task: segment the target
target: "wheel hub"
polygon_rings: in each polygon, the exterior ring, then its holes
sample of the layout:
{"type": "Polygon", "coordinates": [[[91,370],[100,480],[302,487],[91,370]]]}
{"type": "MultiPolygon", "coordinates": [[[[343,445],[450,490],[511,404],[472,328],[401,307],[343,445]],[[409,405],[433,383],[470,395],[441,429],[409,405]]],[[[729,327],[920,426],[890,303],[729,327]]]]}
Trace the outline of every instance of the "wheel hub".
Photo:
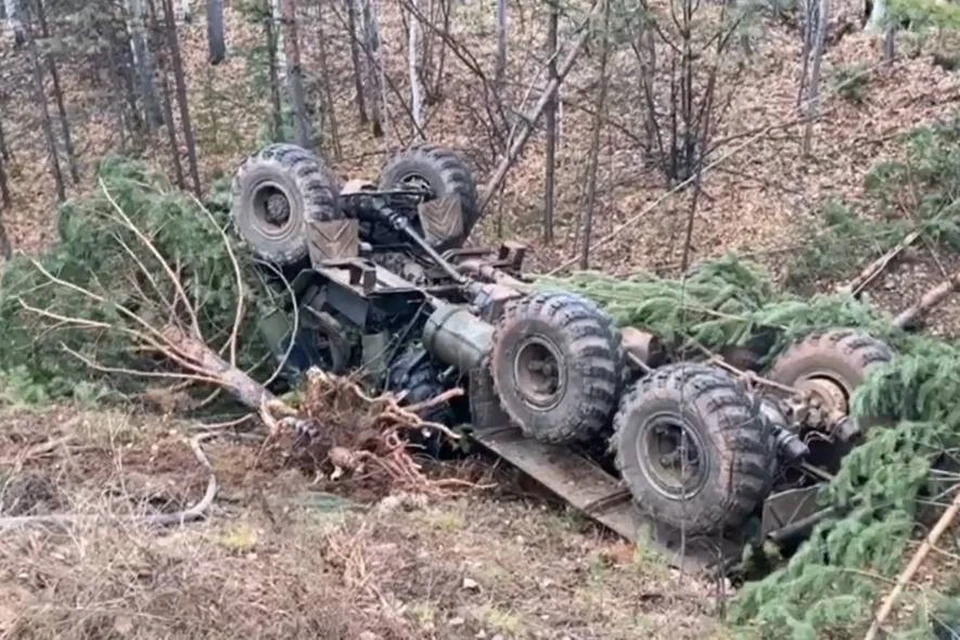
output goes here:
{"type": "Polygon", "coordinates": [[[265,233],[275,232],[288,224],[291,218],[291,204],[286,192],[274,183],[267,183],[259,186],[253,197],[253,209],[256,219],[265,224],[265,233]]]}
{"type": "Polygon", "coordinates": [[[558,349],[553,343],[540,337],[532,336],[523,341],[517,350],[514,362],[514,375],[518,392],[522,400],[529,406],[539,409],[549,409],[556,405],[562,398],[566,375],[563,364],[564,360],[558,349]]]}
{"type": "Polygon", "coordinates": [[[707,478],[708,462],[704,456],[704,444],[698,433],[687,425],[680,416],[661,414],[651,418],[641,427],[636,444],[641,471],[645,474],[653,487],[661,494],[671,499],[689,499],[696,495],[703,486],[707,478]]]}

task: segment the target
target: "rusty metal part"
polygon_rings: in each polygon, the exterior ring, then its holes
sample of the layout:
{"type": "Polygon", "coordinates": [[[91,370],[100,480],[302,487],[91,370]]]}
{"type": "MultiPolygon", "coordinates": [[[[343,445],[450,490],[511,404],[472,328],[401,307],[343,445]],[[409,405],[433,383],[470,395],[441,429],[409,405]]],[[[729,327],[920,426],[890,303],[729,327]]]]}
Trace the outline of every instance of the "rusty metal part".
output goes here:
{"type": "Polygon", "coordinates": [[[621,329],[622,343],[623,348],[631,362],[648,371],[665,363],[666,359],[666,353],[659,338],[652,334],[633,327],[625,327],[621,329]]]}

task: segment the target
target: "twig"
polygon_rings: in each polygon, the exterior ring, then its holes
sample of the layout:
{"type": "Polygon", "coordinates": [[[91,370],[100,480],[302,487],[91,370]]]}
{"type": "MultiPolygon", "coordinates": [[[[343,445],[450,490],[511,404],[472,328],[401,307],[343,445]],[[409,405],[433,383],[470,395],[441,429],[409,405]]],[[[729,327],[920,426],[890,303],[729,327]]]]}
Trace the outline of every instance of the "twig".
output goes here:
{"type": "Polygon", "coordinates": [[[909,328],[960,287],[960,272],[956,272],[947,280],[926,292],[917,303],[901,312],[894,320],[894,326],[903,329],[909,328]]]}
{"type": "Polygon", "coordinates": [[[897,578],[895,586],[885,598],[863,640],[875,640],[880,632],[882,626],[892,611],[899,597],[940,537],[953,522],[960,510],[960,492],[959,490],[953,501],[940,518],[915,553],[906,567],[897,578]]]}
{"type": "Polygon", "coordinates": [[[864,268],[859,275],[848,283],[837,288],[837,293],[848,293],[856,297],[871,282],[901,253],[921,236],[921,232],[917,230],[907,235],[901,242],[864,268]]]}

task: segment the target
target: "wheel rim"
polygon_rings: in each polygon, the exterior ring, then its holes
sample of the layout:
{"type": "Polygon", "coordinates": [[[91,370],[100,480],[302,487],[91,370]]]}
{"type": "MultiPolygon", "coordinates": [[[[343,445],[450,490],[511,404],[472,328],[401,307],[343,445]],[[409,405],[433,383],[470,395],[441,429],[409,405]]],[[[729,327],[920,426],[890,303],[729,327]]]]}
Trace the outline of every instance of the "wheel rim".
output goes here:
{"type": "Polygon", "coordinates": [[[429,181],[423,176],[417,173],[409,173],[402,176],[398,181],[403,186],[422,190],[427,194],[426,199],[432,199],[436,197],[429,181]]]}
{"type": "Polygon", "coordinates": [[[257,184],[253,189],[252,204],[254,221],[262,234],[272,237],[282,237],[291,225],[293,220],[292,203],[287,191],[278,184],[272,181],[265,181],[257,184]]]}
{"type": "Polygon", "coordinates": [[[531,336],[524,339],[517,348],[513,366],[513,371],[516,389],[521,400],[530,407],[539,410],[547,410],[556,406],[562,398],[566,382],[566,374],[563,358],[559,350],[553,342],[538,336],[531,336]]]}
{"type": "Polygon", "coordinates": [[[680,415],[669,413],[660,413],[651,417],[641,426],[636,443],[636,453],[640,468],[650,484],[658,493],[670,499],[689,499],[697,495],[706,482],[709,471],[709,459],[706,455],[704,443],[697,431],[691,428],[680,415]]]}
{"type": "Polygon", "coordinates": [[[832,376],[820,373],[816,373],[805,377],[793,384],[799,391],[809,393],[812,401],[829,412],[849,413],[849,399],[853,390],[846,384],[832,376]]]}

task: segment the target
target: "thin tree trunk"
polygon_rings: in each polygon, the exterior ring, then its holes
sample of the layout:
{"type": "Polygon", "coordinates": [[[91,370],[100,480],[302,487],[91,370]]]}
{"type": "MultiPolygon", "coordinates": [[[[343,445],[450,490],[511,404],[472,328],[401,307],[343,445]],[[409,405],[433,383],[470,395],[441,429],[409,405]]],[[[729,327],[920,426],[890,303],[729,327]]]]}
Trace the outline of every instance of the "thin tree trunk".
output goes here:
{"type": "Polygon", "coordinates": [[[208,60],[211,65],[219,65],[225,58],[226,53],[223,12],[223,0],[207,0],[206,4],[207,22],[208,50],[209,55],[208,60]]]}
{"type": "Polygon", "coordinates": [[[139,93],[143,103],[144,120],[150,133],[155,132],[161,119],[161,114],[153,82],[154,70],[152,56],[147,43],[143,0],[126,0],[126,6],[129,16],[127,26],[129,34],[131,55],[136,72],[139,93]]]}
{"type": "Polygon", "coordinates": [[[960,289],[960,272],[956,272],[948,279],[925,293],[918,302],[902,312],[896,317],[893,324],[900,329],[912,328],[920,320],[955,291],[960,289]]]}
{"type": "Polygon", "coordinates": [[[21,11],[20,0],[4,0],[4,7],[6,15],[6,22],[8,30],[13,34],[15,43],[19,46],[25,43],[27,35],[21,15],[21,11]]]}
{"type": "MultiPolygon", "coordinates": [[[[162,113],[167,134],[171,157],[174,167],[176,183],[181,190],[185,190],[186,186],[177,138],[172,105],[172,99],[169,87],[167,72],[168,63],[161,56],[158,62],[159,70],[158,76],[160,87],[160,96],[162,103],[162,113]]],[[[159,22],[154,0],[148,0],[149,6],[152,32],[156,38],[162,33],[159,22]]],[[[162,50],[158,45],[157,50],[162,50]]]]}
{"type": "Polygon", "coordinates": [[[8,178],[6,170],[6,160],[0,155],[0,204],[8,208],[12,207],[12,198],[9,186],[8,178]]]}
{"type": "Polygon", "coordinates": [[[265,35],[267,39],[268,73],[270,89],[273,130],[272,139],[279,142],[282,136],[282,109],[279,82],[278,59],[278,39],[276,35],[276,26],[267,0],[263,0],[265,35]]]}
{"type": "Polygon", "coordinates": [[[896,52],[896,32],[897,28],[895,24],[889,24],[886,28],[884,38],[884,45],[883,49],[884,53],[884,61],[887,67],[888,66],[892,65],[896,52]]]}
{"type": "Polygon", "coordinates": [[[348,25],[350,32],[350,38],[351,58],[354,72],[355,98],[359,114],[359,118],[361,125],[366,125],[368,121],[364,91],[363,76],[363,67],[360,55],[360,38],[357,33],[357,15],[356,0],[346,0],[347,7],[348,25]]]}
{"type": "MultiPolygon", "coordinates": [[[[6,162],[10,162],[12,158],[8,145],[7,145],[5,133],[2,119],[0,119],[0,159],[6,162]]],[[[2,113],[2,108],[5,108],[5,101],[0,98],[0,113],[2,113]]]]}
{"type": "Polygon", "coordinates": [[[336,158],[342,159],[342,150],[339,135],[339,131],[332,86],[325,32],[323,27],[324,21],[323,5],[318,6],[318,31],[320,72],[322,76],[322,80],[324,95],[324,110],[329,116],[329,128],[331,144],[336,158]]]}
{"type": "Polygon", "coordinates": [[[56,143],[53,131],[53,127],[45,93],[43,73],[39,54],[31,28],[25,24],[25,33],[33,74],[33,80],[36,104],[40,108],[41,126],[47,146],[49,167],[55,181],[55,186],[58,200],[62,202],[66,199],[64,181],[59,162],[56,143]]]}
{"type": "Polygon", "coordinates": [[[193,189],[198,198],[202,196],[197,160],[196,143],[190,117],[185,78],[184,73],[172,4],[173,0],[161,0],[164,8],[168,49],[172,65],[181,120],[187,151],[189,166],[193,189]]]}
{"type": "MultiPolygon", "coordinates": [[[[79,184],[80,178],[68,119],[65,108],[58,69],[52,56],[47,55],[46,60],[47,68],[52,80],[53,95],[57,109],[61,132],[71,178],[74,184],[79,184]]],[[[37,15],[42,35],[45,39],[51,37],[42,0],[37,0],[37,15]]]]}
{"type": "Polygon", "coordinates": [[[421,70],[419,64],[420,59],[418,52],[420,36],[420,24],[417,16],[419,11],[418,0],[410,0],[415,11],[410,11],[408,29],[408,68],[411,91],[411,111],[415,127],[415,138],[420,138],[419,133],[423,128],[424,124],[423,111],[423,89],[421,81],[421,70]]]}
{"type": "Polygon", "coordinates": [[[377,17],[377,8],[374,0],[360,0],[363,2],[362,9],[362,14],[364,34],[363,43],[366,52],[365,61],[365,66],[367,70],[366,86],[369,91],[370,116],[372,121],[373,135],[381,138],[384,134],[384,115],[385,106],[383,88],[383,72],[380,48],[380,38],[377,17]]]}
{"type": "Polygon", "coordinates": [[[498,98],[503,100],[505,84],[507,52],[507,0],[496,0],[496,37],[497,43],[494,80],[498,98]]]}
{"type": "Polygon", "coordinates": [[[604,0],[604,16],[601,39],[600,85],[595,108],[587,179],[586,204],[583,217],[583,242],[580,260],[580,268],[584,270],[589,269],[589,252],[591,240],[593,217],[596,204],[598,164],[601,138],[608,85],[608,76],[607,69],[609,54],[609,38],[608,34],[610,11],[609,0],[604,0]]]}
{"type": "Polygon", "coordinates": [[[555,96],[559,87],[583,50],[590,35],[589,28],[585,27],[570,49],[558,70],[556,79],[548,83],[537,103],[532,109],[521,117],[519,128],[513,141],[494,173],[483,188],[479,208],[480,213],[476,220],[480,218],[493,196],[497,192],[507,173],[519,155],[533,131],[534,126],[546,107],[547,102],[555,96]]]}
{"type": "MultiPolygon", "coordinates": [[[[276,51],[285,51],[284,34],[284,30],[282,27],[281,0],[269,0],[271,15],[274,27],[274,35],[276,39],[276,51]]],[[[277,68],[278,76],[281,82],[285,82],[287,73],[285,57],[277,55],[277,68]]]]}
{"type": "Polygon", "coordinates": [[[295,138],[297,144],[306,149],[312,149],[313,145],[310,125],[306,109],[305,93],[300,58],[297,24],[297,12],[295,0],[282,0],[282,7],[287,73],[287,82],[293,114],[295,138]]]}
{"type": "Polygon", "coordinates": [[[450,18],[450,13],[449,0],[438,0],[443,17],[442,24],[442,35],[439,39],[439,58],[434,76],[434,85],[433,89],[429,91],[428,102],[432,104],[438,103],[443,96],[444,76],[444,70],[447,46],[447,38],[449,34],[450,18]]]}
{"type": "MultiPolygon", "coordinates": [[[[546,153],[544,215],[544,241],[548,244],[552,243],[554,236],[555,192],[556,149],[557,137],[557,97],[556,92],[549,100],[546,106],[544,114],[546,131],[546,153]]],[[[559,9],[556,0],[549,0],[549,10],[547,30],[548,83],[554,83],[557,79],[558,31],[559,9]]]]}
{"type": "Polygon", "coordinates": [[[803,155],[810,155],[812,144],[812,129],[814,121],[819,116],[820,108],[820,72],[824,49],[825,37],[828,22],[829,0],[809,0],[810,2],[819,1],[816,31],[814,38],[811,77],[808,87],[809,93],[806,112],[807,118],[803,141],[803,155]]]}

